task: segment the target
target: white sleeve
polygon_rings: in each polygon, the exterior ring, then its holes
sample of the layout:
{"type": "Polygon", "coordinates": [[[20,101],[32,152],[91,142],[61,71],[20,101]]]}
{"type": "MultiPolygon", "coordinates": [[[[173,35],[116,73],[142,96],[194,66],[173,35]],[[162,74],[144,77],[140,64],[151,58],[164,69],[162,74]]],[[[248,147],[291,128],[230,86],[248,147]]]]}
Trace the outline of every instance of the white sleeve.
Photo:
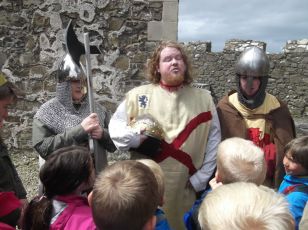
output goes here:
{"type": "Polygon", "coordinates": [[[131,148],[137,148],[140,144],[140,133],[136,133],[136,131],[133,131],[128,125],[128,121],[126,113],[125,100],[118,106],[118,108],[117,109],[111,118],[110,121],[108,128],[109,130],[109,134],[116,147],[120,150],[126,151],[130,149],[131,148]]]}
{"type": "Polygon", "coordinates": [[[219,120],[217,112],[215,107],[213,107],[211,113],[212,111],[212,121],[210,129],[206,148],[204,161],[201,167],[195,174],[190,177],[190,181],[196,192],[197,191],[198,192],[205,189],[208,182],[210,178],[213,174],[216,167],[216,158],[218,145],[221,141],[221,132],[219,120]]]}

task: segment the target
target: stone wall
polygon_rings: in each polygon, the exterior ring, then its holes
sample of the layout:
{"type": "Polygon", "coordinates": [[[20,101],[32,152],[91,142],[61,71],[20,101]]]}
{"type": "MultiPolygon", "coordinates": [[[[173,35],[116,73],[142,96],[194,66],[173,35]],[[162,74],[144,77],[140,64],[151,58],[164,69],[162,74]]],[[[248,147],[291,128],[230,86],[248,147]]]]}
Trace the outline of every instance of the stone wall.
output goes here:
{"type": "MultiPolygon", "coordinates": [[[[2,131],[2,135],[10,150],[19,171],[30,195],[34,195],[37,181],[37,155],[33,150],[31,142],[31,130],[32,118],[41,104],[54,96],[57,66],[65,53],[64,47],[64,29],[71,18],[78,38],[82,41],[84,32],[89,32],[91,44],[99,46],[103,53],[92,57],[93,81],[97,99],[113,112],[127,90],[144,83],[144,65],[159,40],[164,39],[177,40],[178,0],[121,0],[2,0],[0,4],[0,67],[26,94],[25,99],[18,102],[15,108],[11,110],[9,119],[2,131]]],[[[271,62],[271,78],[268,85],[269,91],[287,102],[292,113],[296,119],[299,133],[302,134],[307,131],[308,115],[308,62],[307,39],[297,41],[288,41],[282,53],[269,55],[271,62]]],[[[257,45],[266,50],[266,43],[258,41],[247,41],[231,40],[226,42],[225,49],[221,52],[211,52],[211,42],[191,42],[184,45],[191,55],[194,72],[196,79],[196,86],[210,89],[216,102],[234,86],[234,62],[245,46],[257,45]]]]}
{"type": "MultiPolygon", "coordinates": [[[[270,78],[268,84],[267,90],[287,103],[291,111],[292,115],[296,118],[302,118],[308,120],[308,95],[307,91],[308,83],[308,39],[296,41],[289,41],[285,47],[284,52],[277,54],[268,54],[270,61],[270,78]]],[[[236,88],[234,80],[235,75],[234,70],[235,63],[240,53],[247,47],[254,45],[266,50],[266,43],[259,41],[228,40],[225,44],[224,52],[210,52],[211,43],[197,42],[192,42],[185,45],[191,54],[193,67],[197,82],[206,83],[213,95],[216,102],[232,88],[236,88]]]]}

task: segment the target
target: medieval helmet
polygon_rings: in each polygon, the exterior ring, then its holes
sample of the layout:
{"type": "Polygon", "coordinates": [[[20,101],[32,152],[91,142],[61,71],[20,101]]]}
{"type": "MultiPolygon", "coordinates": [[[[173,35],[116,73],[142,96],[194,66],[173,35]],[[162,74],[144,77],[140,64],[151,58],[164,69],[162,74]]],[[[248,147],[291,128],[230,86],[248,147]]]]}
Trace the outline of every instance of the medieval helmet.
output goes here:
{"type": "MultiPolygon", "coordinates": [[[[66,51],[67,53],[59,65],[57,74],[58,80],[58,82],[63,82],[70,79],[81,80],[86,78],[84,65],[81,60],[80,61],[82,55],[85,54],[85,49],[84,44],[79,41],[73,29],[72,20],[70,20],[65,32],[65,39],[66,51]]],[[[90,46],[90,53],[93,54],[99,54],[101,53],[99,49],[95,46],[90,46]]]]}
{"type": "Polygon", "coordinates": [[[157,120],[152,116],[149,114],[143,114],[132,120],[130,124],[131,128],[137,132],[138,134],[142,130],[144,135],[148,136],[147,137],[140,145],[139,147],[135,148],[131,148],[132,151],[135,151],[145,155],[151,158],[153,158],[160,152],[161,148],[161,144],[164,137],[164,132],[161,126],[157,120]]]}
{"type": "Polygon", "coordinates": [[[135,129],[137,133],[138,132],[141,130],[143,130],[143,134],[147,136],[149,136],[159,140],[162,140],[164,137],[163,133],[164,133],[162,128],[161,126],[155,118],[149,114],[144,114],[139,116],[130,122],[130,125],[134,131],[135,129]]]}
{"type": "Polygon", "coordinates": [[[239,101],[245,106],[250,109],[256,108],[262,104],[265,98],[266,93],[265,90],[267,85],[269,74],[270,63],[268,58],[264,51],[258,47],[253,46],[245,50],[240,56],[235,66],[235,70],[237,77],[237,81],[238,93],[239,101]],[[240,76],[246,76],[248,79],[248,85],[252,85],[253,77],[259,77],[261,83],[258,91],[255,95],[248,98],[245,96],[241,88],[240,81],[240,76]]]}
{"type": "Polygon", "coordinates": [[[254,46],[247,49],[241,54],[236,64],[235,68],[236,74],[247,76],[267,77],[269,73],[269,66],[270,68],[269,60],[267,56],[263,50],[259,48],[254,46]]]}

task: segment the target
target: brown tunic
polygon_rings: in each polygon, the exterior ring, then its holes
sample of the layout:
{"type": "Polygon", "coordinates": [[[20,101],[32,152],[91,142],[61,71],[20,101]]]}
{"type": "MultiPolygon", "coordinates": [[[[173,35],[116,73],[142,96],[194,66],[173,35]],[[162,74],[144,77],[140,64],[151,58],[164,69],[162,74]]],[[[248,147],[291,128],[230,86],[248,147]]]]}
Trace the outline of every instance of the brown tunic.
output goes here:
{"type": "MultiPolygon", "coordinates": [[[[284,150],[284,146],[296,136],[295,127],[293,119],[286,104],[279,100],[278,100],[281,106],[279,108],[275,109],[264,115],[264,119],[271,124],[271,130],[274,135],[274,143],[276,147],[276,162],[275,177],[273,183],[275,188],[278,188],[282,180],[285,173],[283,165],[284,150]]],[[[217,106],[217,110],[220,122],[221,128],[221,134],[222,140],[232,137],[240,137],[246,139],[250,139],[248,138],[247,127],[244,118],[238,110],[230,103],[228,99],[231,94],[236,93],[233,91],[226,96],[222,98],[219,102],[217,106]]]]}

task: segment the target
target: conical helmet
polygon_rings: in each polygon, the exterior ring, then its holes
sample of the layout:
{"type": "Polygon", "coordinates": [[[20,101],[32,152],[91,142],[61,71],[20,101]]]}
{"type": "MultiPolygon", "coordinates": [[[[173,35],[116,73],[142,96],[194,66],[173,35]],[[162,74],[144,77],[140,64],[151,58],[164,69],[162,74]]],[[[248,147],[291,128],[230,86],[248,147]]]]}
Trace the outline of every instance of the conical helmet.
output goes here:
{"type": "Polygon", "coordinates": [[[241,104],[250,109],[254,109],[260,106],[264,102],[266,94],[266,89],[268,81],[269,75],[270,63],[268,58],[265,52],[261,49],[257,47],[251,47],[243,51],[238,60],[235,66],[236,78],[237,84],[238,98],[241,104]],[[260,80],[260,85],[258,90],[256,94],[252,96],[246,96],[241,87],[240,78],[244,76],[247,77],[248,85],[251,87],[253,83],[253,79],[257,76],[260,80]]]}
{"type": "Polygon", "coordinates": [[[263,50],[259,48],[254,46],[247,49],[241,54],[236,64],[235,68],[236,74],[243,76],[254,76],[259,77],[268,76],[269,72],[270,64],[269,60],[267,56],[263,50]]]}

